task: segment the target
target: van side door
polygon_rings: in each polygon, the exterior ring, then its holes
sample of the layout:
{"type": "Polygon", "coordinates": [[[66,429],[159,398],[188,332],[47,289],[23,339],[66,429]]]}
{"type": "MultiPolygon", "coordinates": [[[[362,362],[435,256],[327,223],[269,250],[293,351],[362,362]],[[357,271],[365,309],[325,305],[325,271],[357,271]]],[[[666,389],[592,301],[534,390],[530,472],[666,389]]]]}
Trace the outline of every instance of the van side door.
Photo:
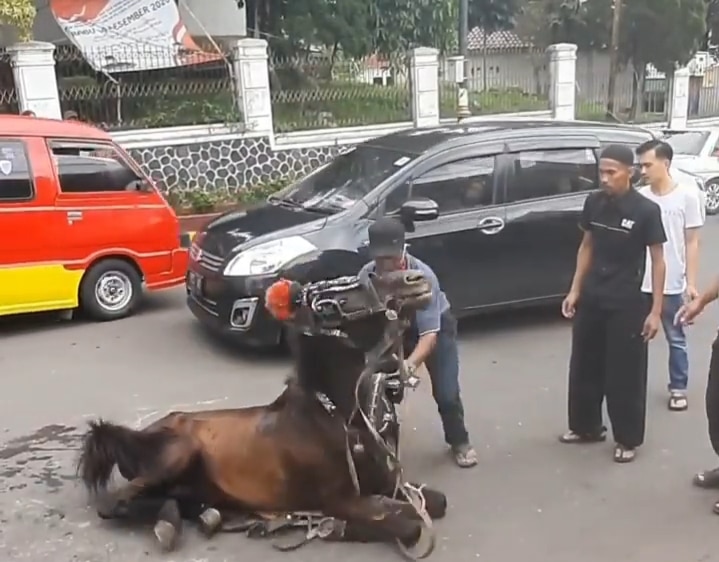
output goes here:
{"type": "Polygon", "coordinates": [[[166,272],[172,268],[171,246],[169,240],[177,241],[178,232],[168,232],[167,207],[153,189],[146,189],[147,183],[137,166],[110,142],[55,139],[49,139],[47,146],[53,161],[59,189],[56,206],[64,213],[70,227],[66,243],[70,242],[75,249],[74,260],[85,260],[98,253],[117,250],[143,260],[142,265],[145,274],[166,272]],[[160,248],[168,251],[158,253],[158,240],[160,248]]]}
{"type": "Polygon", "coordinates": [[[503,191],[503,200],[506,210],[505,236],[506,242],[504,249],[512,255],[514,266],[509,278],[514,285],[518,301],[529,301],[560,297],[569,290],[576,263],[576,253],[582,236],[578,224],[585,199],[591,191],[598,188],[598,167],[595,150],[599,148],[599,140],[590,135],[578,135],[552,139],[528,139],[509,143],[507,147],[512,163],[503,191]]]}

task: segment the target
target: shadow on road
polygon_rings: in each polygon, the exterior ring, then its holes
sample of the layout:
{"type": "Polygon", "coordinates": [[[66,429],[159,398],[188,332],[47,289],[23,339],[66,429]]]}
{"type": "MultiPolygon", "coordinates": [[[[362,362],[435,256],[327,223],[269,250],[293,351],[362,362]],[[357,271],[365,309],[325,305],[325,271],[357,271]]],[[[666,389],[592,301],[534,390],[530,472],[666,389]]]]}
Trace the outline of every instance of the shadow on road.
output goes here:
{"type": "Polygon", "coordinates": [[[491,312],[474,317],[462,319],[459,323],[459,333],[460,339],[467,339],[487,333],[497,334],[509,331],[528,330],[553,326],[570,326],[570,322],[562,317],[558,306],[548,306],[544,307],[538,307],[491,312]]]}
{"type": "MultiPolygon", "coordinates": [[[[0,337],[19,336],[34,332],[38,334],[79,325],[92,324],[93,322],[85,318],[77,311],[73,311],[72,319],[66,319],[64,311],[56,311],[14,315],[0,317],[0,337]]],[[[133,317],[148,317],[177,307],[177,297],[170,292],[146,294],[133,317]]]]}
{"type": "Polygon", "coordinates": [[[198,321],[193,321],[190,328],[193,338],[197,338],[203,345],[209,348],[212,352],[231,360],[251,360],[255,362],[260,362],[269,366],[274,365],[283,365],[287,363],[289,359],[289,352],[287,348],[283,346],[272,348],[259,349],[241,345],[234,341],[217,336],[205,328],[198,321]]]}

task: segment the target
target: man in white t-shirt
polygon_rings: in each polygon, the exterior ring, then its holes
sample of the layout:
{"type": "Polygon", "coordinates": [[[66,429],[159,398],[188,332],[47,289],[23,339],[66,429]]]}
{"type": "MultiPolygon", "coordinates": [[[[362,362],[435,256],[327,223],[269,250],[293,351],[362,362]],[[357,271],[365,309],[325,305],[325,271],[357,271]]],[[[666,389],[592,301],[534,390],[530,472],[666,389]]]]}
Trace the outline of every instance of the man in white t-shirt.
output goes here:
{"type": "MultiPolygon", "coordinates": [[[[678,182],[672,178],[669,170],[673,156],[673,150],[669,144],[660,140],[650,140],[636,149],[645,186],[639,188],[639,192],[659,205],[662,215],[662,221],[667,237],[664,247],[666,271],[662,317],[663,330],[669,345],[669,409],[675,411],[687,410],[688,405],[686,393],[689,366],[684,325],[675,323],[675,316],[685,302],[694,300],[697,296],[697,279],[699,252],[699,229],[704,223],[703,201],[700,190],[693,182],[678,182]]],[[[651,295],[651,275],[645,274],[641,291],[651,295]]],[[[651,271],[651,258],[647,252],[647,272],[651,271]]]]}

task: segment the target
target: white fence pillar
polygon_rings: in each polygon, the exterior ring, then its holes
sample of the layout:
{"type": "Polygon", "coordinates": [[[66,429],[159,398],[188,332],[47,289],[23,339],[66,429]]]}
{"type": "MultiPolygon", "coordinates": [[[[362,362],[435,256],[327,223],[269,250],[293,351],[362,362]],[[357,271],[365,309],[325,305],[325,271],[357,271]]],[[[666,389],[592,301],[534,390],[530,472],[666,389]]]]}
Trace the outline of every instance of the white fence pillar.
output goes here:
{"type": "Polygon", "coordinates": [[[414,127],[435,126],[439,125],[440,120],[439,101],[439,51],[433,48],[423,47],[418,47],[411,50],[410,55],[410,87],[412,116],[414,127]]]}
{"type": "Polygon", "coordinates": [[[16,90],[18,95],[18,103],[20,111],[31,110],[39,117],[58,119],[62,118],[57,82],[54,55],[55,46],[49,43],[41,42],[29,42],[12,45],[6,49],[10,54],[16,90]]]}
{"type": "Polygon", "coordinates": [[[687,127],[689,106],[689,97],[690,75],[688,68],[680,68],[675,71],[673,77],[668,108],[668,126],[672,129],[683,129],[687,127]]]}
{"type": "Polygon", "coordinates": [[[576,44],[560,43],[548,47],[550,79],[549,95],[552,118],[560,120],[571,120],[575,119],[576,92],[575,87],[577,48],[576,44]]]}
{"type": "Polygon", "coordinates": [[[268,54],[268,44],[264,39],[244,38],[237,41],[233,47],[234,73],[238,83],[238,96],[243,115],[246,128],[251,131],[266,134],[270,137],[273,133],[273,120],[269,77],[268,54]]]}

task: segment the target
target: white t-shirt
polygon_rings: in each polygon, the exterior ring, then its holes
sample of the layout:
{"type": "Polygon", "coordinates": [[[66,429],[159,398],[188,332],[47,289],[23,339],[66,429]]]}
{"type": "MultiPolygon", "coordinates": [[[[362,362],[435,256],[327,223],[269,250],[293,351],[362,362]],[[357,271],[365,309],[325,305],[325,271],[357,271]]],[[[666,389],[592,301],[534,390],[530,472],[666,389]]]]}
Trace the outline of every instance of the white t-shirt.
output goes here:
{"type": "MultiPolygon", "coordinates": [[[[687,183],[678,183],[674,189],[667,194],[659,196],[652,192],[649,186],[639,188],[640,193],[659,205],[661,211],[663,224],[667,239],[664,245],[664,257],[666,265],[666,273],[664,295],[682,294],[686,289],[686,255],[685,230],[700,227],[704,224],[705,216],[702,194],[698,186],[687,183]]],[[[652,286],[651,257],[647,249],[645,276],[642,285],[642,291],[646,293],[652,293],[652,286]]]]}

